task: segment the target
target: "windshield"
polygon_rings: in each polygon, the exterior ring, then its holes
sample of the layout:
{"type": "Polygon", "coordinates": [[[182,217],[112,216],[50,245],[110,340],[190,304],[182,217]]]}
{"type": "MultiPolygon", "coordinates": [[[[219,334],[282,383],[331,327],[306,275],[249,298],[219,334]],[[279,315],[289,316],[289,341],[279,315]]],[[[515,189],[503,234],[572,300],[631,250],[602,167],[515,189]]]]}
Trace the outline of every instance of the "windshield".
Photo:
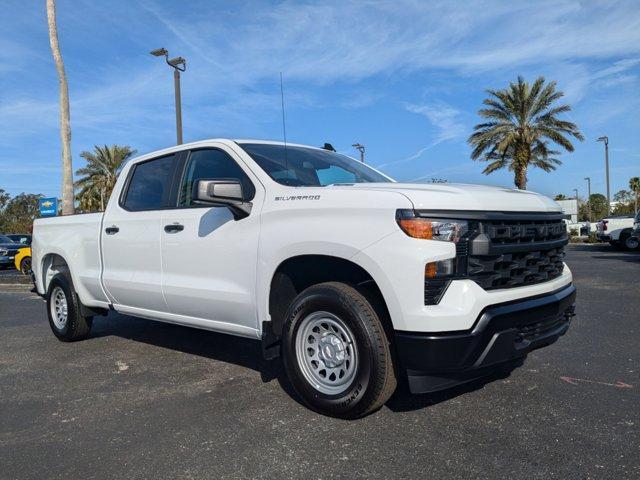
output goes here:
{"type": "Polygon", "coordinates": [[[258,144],[244,143],[240,145],[251,157],[272,179],[281,184],[291,186],[324,186],[334,184],[343,184],[381,182],[391,182],[389,178],[379,173],[362,163],[341,154],[325,150],[294,146],[286,146],[286,158],[284,145],[274,144],[258,144]]]}
{"type": "Polygon", "coordinates": [[[2,235],[0,235],[0,243],[14,243],[9,237],[2,235]]]}
{"type": "Polygon", "coordinates": [[[11,235],[7,235],[7,237],[11,240],[16,243],[29,245],[31,242],[31,236],[29,235],[17,235],[13,234],[11,235]]]}

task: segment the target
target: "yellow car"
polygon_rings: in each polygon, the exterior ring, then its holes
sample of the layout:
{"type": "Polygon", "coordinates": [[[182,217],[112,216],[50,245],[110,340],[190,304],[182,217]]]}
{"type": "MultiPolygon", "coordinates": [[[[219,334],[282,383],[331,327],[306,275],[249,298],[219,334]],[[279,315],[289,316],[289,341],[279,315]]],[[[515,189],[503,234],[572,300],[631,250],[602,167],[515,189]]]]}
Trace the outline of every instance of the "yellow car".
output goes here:
{"type": "Polygon", "coordinates": [[[15,256],[15,268],[25,275],[31,275],[31,247],[25,247],[19,249],[15,256]]]}

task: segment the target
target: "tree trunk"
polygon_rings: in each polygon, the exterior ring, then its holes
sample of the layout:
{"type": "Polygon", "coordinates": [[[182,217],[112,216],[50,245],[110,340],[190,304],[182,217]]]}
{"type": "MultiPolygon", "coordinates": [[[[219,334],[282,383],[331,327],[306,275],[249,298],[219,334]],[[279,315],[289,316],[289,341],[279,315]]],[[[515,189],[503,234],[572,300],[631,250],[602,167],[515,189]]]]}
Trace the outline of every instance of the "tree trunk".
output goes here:
{"type": "Polygon", "coordinates": [[[46,5],[50,44],[52,52],[59,78],[60,90],[60,132],[62,147],[62,215],[70,215],[75,213],[74,204],[73,176],[71,152],[71,136],[69,106],[68,89],[67,81],[62,57],[59,46],[56,22],[55,0],[46,0],[46,5]]]}
{"type": "Polygon", "coordinates": [[[514,182],[518,189],[526,190],[527,178],[526,174],[531,154],[530,145],[523,143],[518,143],[515,148],[515,152],[513,160],[514,162],[514,171],[515,175],[514,182]]]}

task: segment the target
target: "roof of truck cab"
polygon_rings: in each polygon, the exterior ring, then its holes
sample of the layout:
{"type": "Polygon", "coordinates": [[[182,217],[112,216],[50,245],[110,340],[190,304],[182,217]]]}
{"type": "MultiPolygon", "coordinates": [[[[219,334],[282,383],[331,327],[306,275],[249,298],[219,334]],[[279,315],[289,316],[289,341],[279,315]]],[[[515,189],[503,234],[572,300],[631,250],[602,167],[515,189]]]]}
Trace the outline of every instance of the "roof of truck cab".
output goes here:
{"type": "MultiPolygon", "coordinates": [[[[256,144],[279,145],[285,145],[285,142],[281,141],[264,140],[256,139],[235,139],[231,140],[240,145],[245,144],[256,144]]],[[[286,142],[286,147],[298,147],[311,148],[321,150],[325,150],[321,147],[311,146],[309,145],[286,142]]]]}
{"type": "MultiPolygon", "coordinates": [[[[145,153],[129,160],[127,163],[137,163],[156,156],[173,153],[192,148],[203,147],[210,143],[236,143],[237,145],[248,144],[258,144],[281,145],[285,145],[285,143],[281,141],[277,141],[254,139],[241,139],[219,138],[210,138],[164,148],[145,153]]],[[[292,147],[300,147],[324,150],[320,147],[311,146],[307,145],[287,142],[286,145],[292,147]]]]}

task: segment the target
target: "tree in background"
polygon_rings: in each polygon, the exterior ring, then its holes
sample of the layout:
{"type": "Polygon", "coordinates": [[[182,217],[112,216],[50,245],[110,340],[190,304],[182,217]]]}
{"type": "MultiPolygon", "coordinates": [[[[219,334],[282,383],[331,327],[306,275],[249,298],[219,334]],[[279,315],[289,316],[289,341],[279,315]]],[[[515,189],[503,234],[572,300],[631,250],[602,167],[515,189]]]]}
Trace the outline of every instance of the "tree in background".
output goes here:
{"type": "Polygon", "coordinates": [[[584,137],[574,123],[559,119],[557,115],[570,111],[571,107],[565,104],[555,105],[564,94],[556,89],[556,82],[545,83],[544,77],[538,77],[533,84],[526,83],[520,75],[515,83],[511,83],[506,90],[486,90],[490,97],[483,101],[486,108],[479,110],[478,114],[489,121],[474,126],[475,132],[469,137],[468,142],[473,148],[471,159],[491,162],[482,173],[488,174],[505,167],[514,172],[514,184],[521,189],[526,189],[528,166],[535,166],[549,172],[562,162],[552,156],[559,153],[549,149],[549,141],[570,152],[575,150],[567,135],[582,141],[584,137]]]}
{"type": "MultiPolygon", "coordinates": [[[[599,193],[595,193],[590,196],[591,212],[591,217],[593,221],[598,221],[603,218],[607,217],[607,200],[605,196],[599,193]]],[[[588,210],[588,202],[580,202],[579,209],[579,221],[585,221],[589,219],[588,210]]]]}
{"type": "Polygon", "coordinates": [[[39,199],[44,197],[40,194],[30,194],[22,193],[12,198],[5,194],[4,190],[0,190],[0,232],[7,233],[28,233],[32,231],[33,223],[34,219],[39,217],[39,199]]]}
{"type": "Polygon", "coordinates": [[[80,209],[85,212],[103,211],[115,185],[118,176],[125,163],[136,152],[128,146],[121,146],[115,145],[95,146],[93,152],[84,151],[79,155],[87,161],[86,166],[77,170],[76,175],[80,177],[75,184],[80,209]]]}
{"type": "Polygon", "coordinates": [[[56,19],[56,9],[54,0],[46,0],[46,6],[50,46],[55,63],[59,78],[60,90],[60,132],[62,147],[62,211],[63,215],[69,215],[74,213],[74,202],[73,173],[71,153],[71,135],[69,106],[68,87],[64,65],[59,46],[56,19]]]}
{"type": "Polygon", "coordinates": [[[554,200],[558,201],[563,200],[567,200],[567,197],[563,194],[557,194],[554,198],[554,200]]]}
{"type": "Polygon", "coordinates": [[[638,206],[640,194],[640,177],[632,177],[629,181],[629,186],[631,190],[634,194],[634,212],[638,212],[638,206]]]}
{"type": "Polygon", "coordinates": [[[0,212],[2,211],[10,199],[10,195],[3,189],[0,188],[0,212]]]}
{"type": "Polygon", "coordinates": [[[615,206],[611,212],[615,215],[630,215],[635,213],[634,202],[634,192],[630,191],[631,190],[622,189],[613,196],[613,200],[617,202],[615,206]]]}

